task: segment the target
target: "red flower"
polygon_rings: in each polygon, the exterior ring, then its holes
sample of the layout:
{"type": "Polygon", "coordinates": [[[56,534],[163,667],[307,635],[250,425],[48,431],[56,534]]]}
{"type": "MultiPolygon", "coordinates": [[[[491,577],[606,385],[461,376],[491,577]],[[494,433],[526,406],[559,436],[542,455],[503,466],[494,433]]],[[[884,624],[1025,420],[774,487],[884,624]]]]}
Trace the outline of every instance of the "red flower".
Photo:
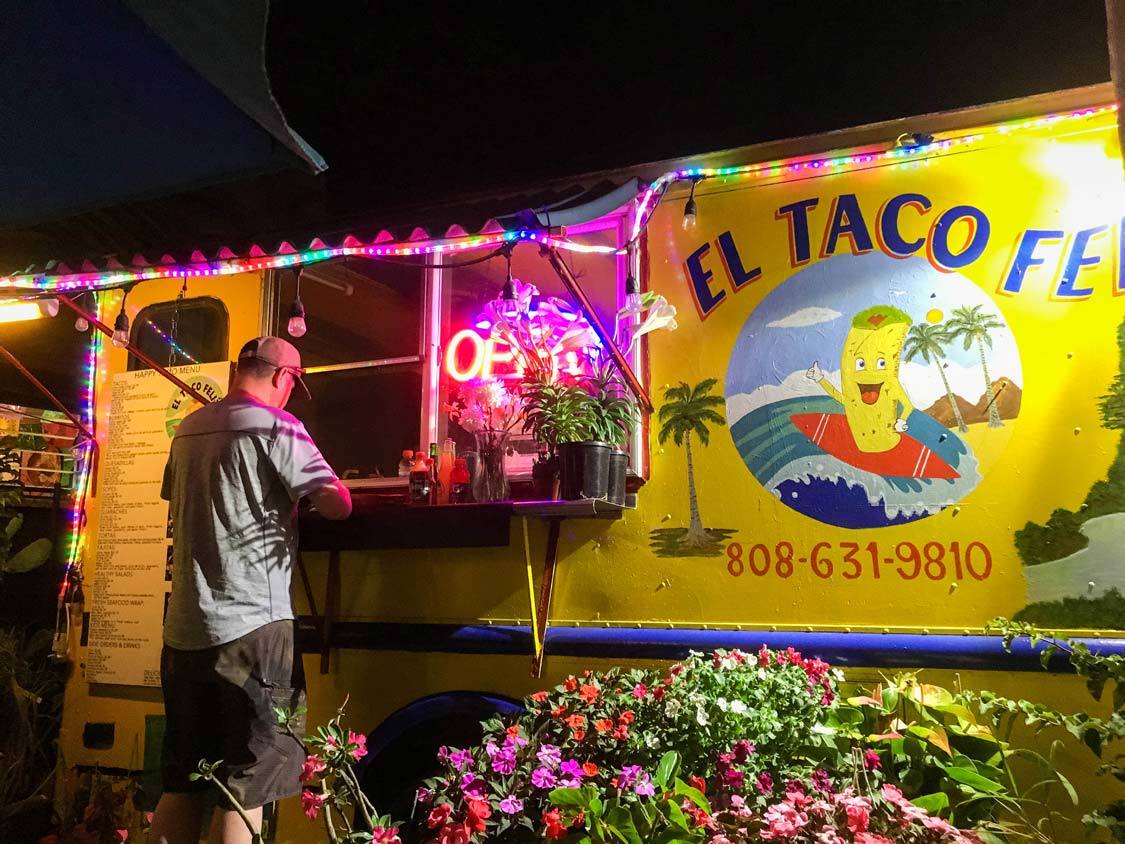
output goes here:
{"type": "Polygon", "coordinates": [[[366,736],[349,730],[348,735],[348,746],[355,746],[348,752],[356,762],[367,754],[366,741],[366,736]]]}
{"type": "Polygon", "coordinates": [[[625,710],[619,717],[620,722],[627,725],[632,723],[635,719],[635,713],[631,710],[625,710]]]}
{"type": "Polygon", "coordinates": [[[759,651],[757,661],[759,667],[770,667],[771,661],[770,652],[763,643],[759,651]]]}
{"type": "Polygon", "coordinates": [[[506,735],[514,738],[519,736],[519,726],[514,724],[507,728],[506,735]]]}
{"type": "Polygon", "coordinates": [[[583,741],[586,736],[586,730],[574,730],[572,734],[573,741],[579,742],[583,741]]]}
{"type": "Polygon", "coordinates": [[[566,710],[566,706],[559,706],[553,709],[552,709],[550,714],[554,718],[559,718],[566,710]]]}
{"type": "Polygon", "coordinates": [[[665,695],[665,689],[662,687],[657,687],[652,690],[652,695],[654,699],[658,701],[662,699],[665,695]]]}
{"type": "Polygon", "coordinates": [[[582,685],[579,690],[579,695],[586,703],[591,704],[597,700],[599,696],[599,690],[595,686],[586,684],[588,685],[582,685]]]}
{"type": "Polygon", "coordinates": [[[561,824],[560,810],[556,808],[550,810],[543,815],[543,820],[545,824],[545,833],[548,838],[553,839],[563,839],[567,834],[567,829],[561,824]]]}
{"type": "Polygon", "coordinates": [[[585,762],[582,767],[584,776],[590,778],[597,776],[599,772],[599,766],[591,762],[585,762]]]}
{"type": "Polygon", "coordinates": [[[452,811],[452,806],[447,803],[442,803],[434,807],[430,812],[427,819],[427,826],[431,829],[435,829],[444,825],[447,821],[452,811]]]}
{"type": "Polygon", "coordinates": [[[612,719],[605,718],[607,719],[601,719],[594,721],[594,726],[599,733],[603,733],[611,731],[614,727],[612,719]]]}
{"type": "Polygon", "coordinates": [[[865,769],[871,771],[881,769],[881,760],[877,752],[869,749],[864,752],[864,765],[865,769]]]}
{"type": "Polygon", "coordinates": [[[565,719],[565,723],[573,730],[578,729],[585,726],[586,722],[585,716],[580,714],[574,714],[569,716],[565,719]]]}
{"type": "Polygon", "coordinates": [[[464,824],[455,824],[451,823],[446,825],[441,831],[439,840],[440,844],[468,844],[471,836],[471,830],[464,824]]]}
{"type": "Polygon", "coordinates": [[[306,757],[299,779],[303,783],[307,783],[314,779],[316,774],[326,770],[326,766],[325,762],[315,755],[311,754],[306,757]]]}
{"type": "Polygon", "coordinates": [[[564,682],[564,687],[566,692],[574,692],[578,688],[578,684],[577,680],[573,677],[568,677],[564,682]]]}
{"type": "Polygon", "coordinates": [[[315,792],[305,789],[302,793],[302,805],[304,813],[311,819],[315,819],[318,815],[321,808],[327,799],[327,795],[315,792]]]}
{"type": "Polygon", "coordinates": [[[676,676],[683,672],[686,667],[682,664],[675,664],[670,670],[671,676],[676,676]]]}
{"type": "Polygon", "coordinates": [[[530,696],[533,701],[541,703],[546,701],[549,695],[547,691],[537,691],[530,696]]]}
{"type": "Polygon", "coordinates": [[[689,778],[688,783],[702,793],[706,793],[706,780],[698,776],[693,776],[689,778]]]}
{"type": "Polygon", "coordinates": [[[399,836],[397,827],[379,827],[377,826],[372,829],[372,844],[403,844],[399,836]]]}
{"type": "Polygon", "coordinates": [[[628,731],[628,727],[624,725],[619,725],[613,732],[613,738],[619,741],[623,741],[627,739],[629,734],[628,731]]]}
{"type": "Polygon", "coordinates": [[[473,831],[478,832],[484,832],[486,828],[485,820],[491,816],[491,809],[488,802],[479,800],[469,800],[465,825],[473,831]]]}

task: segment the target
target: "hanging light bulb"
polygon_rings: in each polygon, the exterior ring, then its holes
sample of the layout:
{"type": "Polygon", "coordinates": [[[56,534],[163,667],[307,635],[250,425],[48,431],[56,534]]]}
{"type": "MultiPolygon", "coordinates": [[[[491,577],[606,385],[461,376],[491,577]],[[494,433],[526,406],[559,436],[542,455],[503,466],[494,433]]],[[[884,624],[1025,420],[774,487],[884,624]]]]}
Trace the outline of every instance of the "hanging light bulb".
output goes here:
{"type": "Polygon", "coordinates": [[[118,348],[126,348],[129,342],[129,334],[130,326],[129,319],[123,307],[115,319],[114,330],[112,336],[112,345],[118,348]]]}
{"type": "Polygon", "coordinates": [[[90,325],[87,319],[84,316],[80,315],[75,318],[74,327],[77,332],[83,333],[89,330],[90,325]]]}
{"type": "Polygon", "coordinates": [[[307,332],[307,324],[305,318],[305,310],[300,298],[300,287],[301,271],[298,270],[295,286],[295,297],[291,305],[287,327],[287,331],[289,335],[295,338],[303,337],[307,332]]]}
{"type": "Polygon", "coordinates": [[[511,267],[511,247],[506,250],[507,266],[506,280],[501,291],[498,311],[500,316],[506,320],[515,320],[519,314],[519,304],[511,267]]]}
{"type": "Polygon", "coordinates": [[[627,276],[625,284],[625,309],[632,311],[636,311],[640,309],[641,303],[641,298],[638,279],[630,272],[627,276]]]}
{"type": "Polygon", "coordinates": [[[303,337],[307,331],[307,326],[305,318],[305,309],[299,297],[296,297],[293,302],[290,309],[287,327],[287,331],[289,335],[295,338],[303,337]]]}
{"type": "Polygon", "coordinates": [[[697,221],[697,207],[694,193],[698,180],[697,178],[692,180],[691,190],[687,201],[684,207],[684,214],[682,222],[683,230],[690,231],[696,227],[697,221]]]}
{"type": "Polygon", "coordinates": [[[129,340],[130,322],[125,310],[126,306],[127,297],[130,291],[129,288],[125,288],[122,297],[120,310],[115,320],[113,333],[111,339],[112,345],[118,348],[124,348],[128,346],[129,340]]]}

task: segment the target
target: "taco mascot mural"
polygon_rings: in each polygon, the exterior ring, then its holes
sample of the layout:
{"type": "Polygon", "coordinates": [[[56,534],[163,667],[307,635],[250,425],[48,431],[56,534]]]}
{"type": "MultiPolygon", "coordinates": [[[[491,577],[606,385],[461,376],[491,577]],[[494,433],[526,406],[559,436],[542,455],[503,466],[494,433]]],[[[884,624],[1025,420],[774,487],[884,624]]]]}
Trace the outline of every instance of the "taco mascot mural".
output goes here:
{"type": "Polygon", "coordinates": [[[911,322],[909,315],[894,306],[881,305],[863,310],[855,316],[844,342],[840,368],[841,389],[837,389],[814,362],[805,375],[843,406],[844,413],[797,414],[790,417],[795,426],[815,444],[848,464],[889,477],[939,478],[954,479],[958,473],[928,448],[907,435],[913,405],[899,379],[900,357],[911,322]]]}

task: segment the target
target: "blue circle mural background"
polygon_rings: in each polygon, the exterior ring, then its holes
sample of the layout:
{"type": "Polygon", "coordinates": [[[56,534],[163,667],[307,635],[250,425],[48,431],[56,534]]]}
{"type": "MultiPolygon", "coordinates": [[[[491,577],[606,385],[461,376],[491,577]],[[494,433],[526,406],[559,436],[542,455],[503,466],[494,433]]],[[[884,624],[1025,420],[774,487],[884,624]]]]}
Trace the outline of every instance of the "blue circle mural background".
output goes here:
{"type": "Polygon", "coordinates": [[[850,528],[880,527],[919,520],[958,502],[979,483],[981,476],[971,442],[990,443],[986,429],[1013,425],[1022,395],[1022,371],[1015,341],[996,305],[976,285],[959,274],[939,272],[923,258],[894,259],[880,253],[835,256],[798,271],[771,292],[746,320],[733,347],[725,383],[728,425],[738,453],[755,478],[788,507],[823,523],[850,528]]]}

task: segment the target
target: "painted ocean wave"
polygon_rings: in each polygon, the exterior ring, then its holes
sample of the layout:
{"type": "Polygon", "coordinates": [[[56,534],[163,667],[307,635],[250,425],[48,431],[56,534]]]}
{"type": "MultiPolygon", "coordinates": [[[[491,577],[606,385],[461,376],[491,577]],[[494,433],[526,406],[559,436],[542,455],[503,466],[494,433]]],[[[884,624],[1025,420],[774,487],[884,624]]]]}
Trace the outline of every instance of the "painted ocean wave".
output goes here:
{"type": "Polygon", "coordinates": [[[854,467],[823,451],[793,425],[789,416],[801,413],[842,413],[840,404],[828,396],[792,398],[759,407],[731,426],[732,438],[744,462],[757,479],[788,506],[813,517],[847,527],[867,527],[909,521],[935,513],[961,499],[979,483],[978,463],[968,447],[955,433],[920,411],[913,411],[908,420],[910,434],[957,470],[960,477],[952,480],[886,477],[854,467]]]}

